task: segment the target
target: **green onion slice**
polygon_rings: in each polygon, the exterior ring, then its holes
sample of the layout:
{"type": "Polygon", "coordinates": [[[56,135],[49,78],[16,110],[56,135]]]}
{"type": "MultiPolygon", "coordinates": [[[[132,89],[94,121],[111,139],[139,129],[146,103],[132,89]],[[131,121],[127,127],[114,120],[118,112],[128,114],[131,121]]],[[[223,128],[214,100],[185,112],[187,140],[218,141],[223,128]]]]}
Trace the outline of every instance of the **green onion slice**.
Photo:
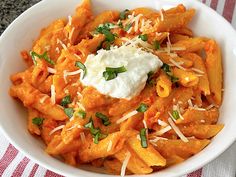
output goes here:
{"type": "Polygon", "coordinates": [[[42,125],[44,118],[38,117],[36,117],[32,119],[32,123],[39,126],[42,125]]]}
{"type": "Polygon", "coordinates": [[[65,107],[66,106],[71,103],[71,96],[69,95],[65,96],[61,101],[61,106],[65,107]]]}
{"type": "Polygon", "coordinates": [[[143,113],[147,111],[148,107],[146,104],[142,103],[140,105],[136,110],[136,111],[141,112],[143,113]]]}
{"type": "Polygon", "coordinates": [[[96,112],[95,116],[100,119],[101,119],[104,125],[106,126],[111,124],[111,122],[110,122],[108,117],[105,115],[99,112],[96,112]]]}
{"type": "Polygon", "coordinates": [[[41,58],[39,59],[43,59],[47,62],[52,65],[55,65],[55,62],[49,58],[47,52],[45,52],[41,55],[33,51],[31,51],[30,54],[32,58],[34,65],[37,65],[36,57],[41,58]]]}
{"type": "Polygon", "coordinates": [[[73,108],[64,108],[64,111],[66,115],[70,118],[73,116],[74,112],[73,108]]]}
{"type": "Polygon", "coordinates": [[[81,62],[80,61],[76,61],[75,66],[78,67],[84,71],[83,78],[84,78],[87,73],[87,69],[85,65],[81,62]]]}
{"type": "Polygon", "coordinates": [[[142,128],[140,131],[141,145],[143,148],[147,148],[148,146],[146,134],[146,128],[142,128]]]}

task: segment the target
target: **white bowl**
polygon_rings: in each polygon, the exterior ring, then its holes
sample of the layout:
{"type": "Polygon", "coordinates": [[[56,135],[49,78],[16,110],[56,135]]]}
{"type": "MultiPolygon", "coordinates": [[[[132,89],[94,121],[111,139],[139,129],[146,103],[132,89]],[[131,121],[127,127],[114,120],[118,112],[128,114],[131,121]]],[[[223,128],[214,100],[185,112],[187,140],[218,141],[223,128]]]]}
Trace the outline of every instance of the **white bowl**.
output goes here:
{"type": "MultiPolygon", "coordinates": [[[[0,124],[3,131],[13,145],[31,159],[40,165],[50,170],[66,176],[97,177],[107,176],[104,174],[100,174],[82,169],[71,167],[48,155],[44,151],[44,144],[29,134],[27,130],[26,115],[25,109],[8,95],[8,91],[11,84],[9,77],[12,74],[24,70],[26,67],[19,54],[22,49],[30,49],[33,41],[38,35],[41,29],[57,18],[66,17],[74,12],[75,8],[82,0],[44,0],[31,8],[18,17],[7,29],[2,35],[0,39],[0,78],[1,82],[0,89],[0,124]]],[[[98,13],[106,9],[112,9],[121,10],[144,6],[157,9],[170,7],[182,3],[188,7],[192,7],[197,10],[197,14],[191,23],[191,27],[196,35],[211,37],[215,39],[220,43],[222,50],[224,70],[224,86],[225,88],[223,104],[221,108],[219,122],[225,124],[224,128],[212,141],[204,150],[182,163],[155,173],[144,176],[153,177],[158,173],[158,177],[170,177],[179,176],[193,171],[203,166],[218,156],[230,146],[236,140],[236,119],[235,117],[236,113],[235,109],[236,101],[236,47],[236,33],[230,24],[214,11],[200,2],[193,0],[115,0],[92,0],[94,13],[98,13]]]]}

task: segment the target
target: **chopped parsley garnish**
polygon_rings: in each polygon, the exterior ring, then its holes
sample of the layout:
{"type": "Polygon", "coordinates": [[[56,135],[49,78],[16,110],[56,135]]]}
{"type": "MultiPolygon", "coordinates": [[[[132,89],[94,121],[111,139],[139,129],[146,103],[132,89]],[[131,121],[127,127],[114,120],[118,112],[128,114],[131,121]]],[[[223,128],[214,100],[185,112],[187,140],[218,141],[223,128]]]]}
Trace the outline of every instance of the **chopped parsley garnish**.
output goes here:
{"type": "Polygon", "coordinates": [[[142,103],[141,103],[137,109],[136,110],[136,111],[141,112],[143,113],[147,111],[148,107],[146,104],[142,103]]]}
{"type": "Polygon", "coordinates": [[[159,41],[155,40],[153,43],[153,45],[155,50],[160,49],[160,45],[159,41]]]}
{"type": "Polygon", "coordinates": [[[131,23],[127,24],[124,28],[124,31],[127,31],[131,28],[132,24],[133,23],[131,23]]]}
{"type": "Polygon", "coordinates": [[[64,111],[66,115],[70,118],[73,116],[74,112],[73,108],[64,108],[64,111]]]}
{"type": "Polygon", "coordinates": [[[61,101],[61,106],[65,107],[66,106],[71,103],[71,96],[69,95],[65,96],[61,101]]]}
{"type": "Polygon", "coordinates": [[[110,42],[114,42],[116,35],[111,32],[110,30],[115,27],[115,25],[111,23],[104,23],[106,24],[101,24],[95,29],[95,33],[97,33],[104,34],[106,39],[105,40],[110,42]]]}
{"type": "Polygon", "coordinates": [[[148,75],[147,82],[148,85],[153,86],[155,81],[154,81],[153,77],[154,73],[155,72],[151,71],[146,75],[148,75]]]}
{"type": "Polygon", "coordinates": [[[112,80],[112,79],[116,78],[119,73],[122,73],[127,71],[125,67],[123,66],[115,68],[107,67],[106,66],[106,71],[103,72],[103,77],[104,77],[106,81],[112,80]]]}
{"type": "Polygon", "coordinates": [[[129,10],[127,9],[121,12],[119,17],[120,17],[121,20],[125,20],[128,16],[128,14],[129,10]]]}
{"type": "Polygon", "coordinates": [[[147,34],[142,34],[144,35],[139,35],[139,38],[143,41],[147,41],[148,39],[148,38],[147,34]]]}
{"type": "Polygon", "coordinates": [[[170,66],[168,64],[164,63],[163,62],[163,66],[161,67],[163,70],[167,75],[167,77],[168,75],[172,83],[176,83],[179,79],[180,78],[175,77],[172,72],[171,73],[170,66]]]}
{"type": "Polygon", "coordinates": [[[148,146],[146,134],[146,128],[142,128],[140,131],[141,145],[143,148],[147,148],[148,146]]]}
{"type": "Polygon", "coordinates": [[[32,58],[34,65],[37,65],[36,57],[41,58],[39,59],[43,59],[47,62],[52,65],[55,65],[55,62],[49,58],[47,52],[45,52],[41,55],[36,53],[37,52],[31,51],[30,54],[32,58]]]}
{"type": "Polygon", "coordinates": [[[77,114],[80,118],[85,119],[86,117],[86,112],[82,110],[81,110],[77,112],[77,114]]]}
{"type": "Polygon", "coordinates": [[[78,67],[84,71],[83,78],[84,78],[87,73],[87,69],[85,65],[81,62],[80,61],[76,61],[75,64],[76,67],[78,67]]]}
{"type": "Polygon", "coordinates": [[[101,130],[99,128],[95,128],[94,125],[92,118],[90,118],[90,120],[84,127],[89,129],[90,131],[90,132],[94,138],[94,143],[97,144],[99,143],[97,142],[101,139],[105,138],[107,135],[101,133],[101,130]]]}
{"type": "Polygon", "coordinates": [[[38,117],[36,117],[32,119],[32,123],[39,126],[42,125],[44,118],[38,117]]]}
{"type": "Polygon", "coordinates": [[[95,116],[100,119],[101,119],[104,125],[106,126],[111,124],[111,122],[110,122],[108,117],[105,115],[99,112],[96,112],[95,116]]]}
{"type": "Polygon", "coordinates": [[[180,116],[177,110],[173,110],[172,113],[173,118],[176,120],[180,118],[180,116]]]}

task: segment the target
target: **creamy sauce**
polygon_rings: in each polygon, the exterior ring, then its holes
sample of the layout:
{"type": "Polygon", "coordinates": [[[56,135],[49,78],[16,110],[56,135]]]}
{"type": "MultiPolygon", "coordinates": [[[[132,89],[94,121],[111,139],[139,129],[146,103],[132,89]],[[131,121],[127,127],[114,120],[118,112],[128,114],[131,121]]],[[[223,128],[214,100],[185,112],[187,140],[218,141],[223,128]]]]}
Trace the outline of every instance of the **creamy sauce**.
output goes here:
{"type": "Polygon", "coordinates": [[[114,48],[110,50],[104,50],[102,49],[97,52],[97,55],[92,54],[88,56],[86,62],[84,63],[87,69],[87,74],[82,80],[82,75],[80,79],[83,85],[87,86],[91,86],[97,89],[101,94],[108,95],[115,98],[119,98],[130,99],[138,94],[142,91],[145,86],[148,77],[147,74],[151,71],[156,72],[162,65],[161,60],[156,56],[151,53],[146,52],[134,47],[128,46],[123,46],[118,48],[114,48]],[[107,67],[117,68],[123,66],[128,70],[125,72],[121,73],[120,72],[116,78],[108,81],[107,82],[103,76],[103,73],[107,67]]]}

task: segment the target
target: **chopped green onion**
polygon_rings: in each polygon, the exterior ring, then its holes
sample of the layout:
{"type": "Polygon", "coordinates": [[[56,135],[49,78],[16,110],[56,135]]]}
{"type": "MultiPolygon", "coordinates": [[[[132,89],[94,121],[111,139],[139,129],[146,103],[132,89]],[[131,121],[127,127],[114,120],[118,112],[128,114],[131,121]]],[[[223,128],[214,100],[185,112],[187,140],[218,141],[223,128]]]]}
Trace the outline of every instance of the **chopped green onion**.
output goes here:
{"type": "Polygon", "coordinates": [[[115,39],[115,35],[109,30],[115,27],[115,25],[111,23],[104,23],[106,24],[101,24],[95,29],[95,33],[100,33],[105,35],[106,39],[106,41],[113,42],[115,39]]]}
{"type": "Polygon", "coordinates": [[[36,57],[41,58],[39,59],[43,59],[47,62],[52,65],[55,65],[55,62],[48,57],[47,52],[45,52],[41,55],[36,53],[37,52],[31,51],[30,54],[32,58],[34,65],[37,65],[36,57]]]}
{"type": "Polygon", "coordinates": [[[118,23],[118,26],[121,28],[123,28],[123,25],[121,21],[118,23]]]}
{"type": "Polygon", "coordinates": [[[136,111],[141,112],[143,113],[147,111],[148,107],[146,104],[142,103],[140,105],[136,110],[136,111]]]}
{"type": "Polygon", "coordinates": [[[76,61],[75,66],[78,67],[84,71],[83,78],[84,78],[87,73],[87,69],[85,65],[81,62],[80,61],[76,61]]]}
{"type": "Polygon", "coordinates": [[[153,79],[154,72],[152,71],[151,71],[146,75],[148,75],[147,82],[148,85],[153,86],[155,81],[153,79]]]}
{"type": "Polygon", "coordinates": [[[101,133],[101,130],[99,128],[95,128],[93,122],[92,118],[90,118],[90,121],[83,127],[88,128],[90,129],[90,133],[93,135],[94,139],[94,143],[97,144],[99,143],[97,142],[101,139],[105,138],[107,135],[101,133]]]}
{"type": "Polygon", "coordinates": [[[38,117],[36,117],[32,119],[32,123],[39,126],[42,125],[44,118],[38,117]]]}
{"type": "Polygon", "coordinates": [[[172,113],[173,118],[176,120],[180,118],[179,114],[177,110],[173,110],[172,113]]]}
{"type": "Polygon", "coordinates": [[[141,145],[143,148],[147,148],[148,146],[146,134],[146,128],[142,128],[140,131],[141,145]]]}
{"type": "Polygon", "coordinates": [[[106,67],[106,71],[103,72],[103,76],[107,82],[108,81],[111,80],[117,77],[118,73],[126,72],[128,70],[123,66],[116,68],[106,67]]]}
{"type": "Polygon", "coordinates": [[[73,116],[74,112],[73,108],[64,108],[64,111],[66,115],[70,118],[73,116]]]}
{"type": "Polygon", "coordinates": [[[167,77],[168,75],[172,83],[176,83],[179,79],[180,78],[175,77],[171,71],[170,66],[168,64],[164,63],[163,62],[163,66],[161,67],[163,70],[167,75],[167,77]]]}
{"type": "Polygon", "coordinates": [[[155,50],[160,49],[160,45],[159,41],[155,40],[153,44],[155,50]]]}
{"type": "Polygon", "coordinates": [[[127,9],[121,12],[119,17],[120,17],[121,20],[125,20],[127,18],[129,10],[127,9]]]}
{"type": "Polygon", "coordinates": [[[86,112],[82,110],[81,110],[77,112],[77,114],[80,118],[85,119],[86,117],[86,112]]]}
{"type": "Polygon", "coordinates": [[[102,32],[102,34],[104,34],[106,38],[107,41],[112,42],[115,40],[115,35],[108,30],[107,29],[103,29],[102,32]]]}
{"type": "Polygon", "coordinates": [[[142,34],[144,35],[139,35],[139,38],[143,41],[147,41],[148,39],[148,38],[147,34],[142,34]]]}
{"type": "Polygon", "coordinates": [[[98,118],[100,118],[105,126],[109,125],[112,123],[108,120],[110,119],[105,115],[99,112],[96,112],[95,116],[98,118]]]}
{"type": "Polygon", "coordinates": [[[127,24],[124,28],[124,31],[127,31],[131,28],[132,24],[131,23],[127,24]]]}
{"type": "Polygon", "coordinates": [[[71,103],[71,96],[69,95],[65,96],[61,101],[61,106],[65,107],[66,106],[71,103]]]}

